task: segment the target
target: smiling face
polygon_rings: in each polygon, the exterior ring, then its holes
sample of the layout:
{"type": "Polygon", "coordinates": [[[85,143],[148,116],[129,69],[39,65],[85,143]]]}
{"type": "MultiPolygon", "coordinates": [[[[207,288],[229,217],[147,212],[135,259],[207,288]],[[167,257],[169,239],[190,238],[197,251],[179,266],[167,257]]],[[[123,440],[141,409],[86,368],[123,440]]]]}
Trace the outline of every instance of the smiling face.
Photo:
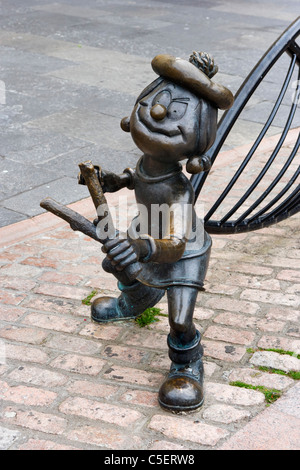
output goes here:
{"type": "Polygon", "coordinates": [[[146,155],[148,155],[155,159],[169,163],[179,161],[196,153],[199,139],[199,126],[201,106],[200,100],[192,93],[178,85],[172,83],[166,80],[161,80],[159,84],[154,88],[150,86],[148,92],[143,93],[141,98],[137,102],[130,117],[130,131],[133,139],[138,148],[146,155]]]}

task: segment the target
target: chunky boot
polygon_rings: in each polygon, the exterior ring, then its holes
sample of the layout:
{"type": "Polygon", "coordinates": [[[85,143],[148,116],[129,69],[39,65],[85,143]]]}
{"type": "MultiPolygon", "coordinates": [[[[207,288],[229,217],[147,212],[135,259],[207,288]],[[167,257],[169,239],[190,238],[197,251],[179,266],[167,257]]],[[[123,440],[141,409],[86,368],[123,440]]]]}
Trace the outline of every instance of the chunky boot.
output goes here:
{"type": "Polygon", "coordinates": [[[160,388],[159,393],[159,402],[162,407],[168,410],[176,412],[197,410],[196,409],[202,406],[204,398],[203,389],[203,376],[204,374],[202,361],[203,349],[200,343],[201,336],[198,330],[194,341],[184,347],[179,347],[173,343],[169,335],[168,340],[169,352],[169,356],[172,361],[170,372],[167,378],[160,388]]]}
{"type": "Polygon", "coordinates": [[[132,319],[144,312],[147,308],[152,307],[164,296],[164,290],[146,286],[137,281],[127,287],[120,282],[117,284],[122,293],[118,298],[110,297],[101,297],[94,300],[91,307],[91,316],[94,321],[99,322],[107,322],[124,320],[128,319],[132,319]]]}

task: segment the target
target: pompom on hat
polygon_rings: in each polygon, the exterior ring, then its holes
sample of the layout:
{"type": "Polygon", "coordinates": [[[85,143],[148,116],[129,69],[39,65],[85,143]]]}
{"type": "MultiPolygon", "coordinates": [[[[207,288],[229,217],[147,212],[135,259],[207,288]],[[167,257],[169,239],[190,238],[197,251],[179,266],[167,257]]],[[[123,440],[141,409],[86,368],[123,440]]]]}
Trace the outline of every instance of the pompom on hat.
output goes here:
{"type": "Polygon", "coordinates": [[[200,98],[206,99],[212,102],[220,109],[224,110],[228,109],[232,106],[234,99],[230,90],[223,86],[214,82],[210,79],[218,70],[211,56],[205,53],[194,52],[190,57],[189,61],[169,55],[163,54],[155,56],[151,64],[155,73],[187,89],[200,98]]]}

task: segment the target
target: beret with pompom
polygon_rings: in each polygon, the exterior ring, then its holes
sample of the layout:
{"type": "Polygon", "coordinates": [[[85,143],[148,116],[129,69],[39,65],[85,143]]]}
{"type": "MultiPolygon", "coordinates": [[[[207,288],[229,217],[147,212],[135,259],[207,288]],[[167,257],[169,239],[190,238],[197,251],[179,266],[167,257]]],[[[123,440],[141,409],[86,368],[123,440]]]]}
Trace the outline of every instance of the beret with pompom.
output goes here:
{"type": "Polygon", "coordinates": [[[208,100],[215,104],[219,109],[228,109],[232,106],[234,98],[230,90],[223,86],[212,81],[211,77],[217,73],[218,69],[214,62],[213,58],[208,54],[201,52],[193,52],[190,57],[189,61],[166,54],[161,54],[154,57],[151,64],[155,73],[189,90],[197,96],[208,100]]]}

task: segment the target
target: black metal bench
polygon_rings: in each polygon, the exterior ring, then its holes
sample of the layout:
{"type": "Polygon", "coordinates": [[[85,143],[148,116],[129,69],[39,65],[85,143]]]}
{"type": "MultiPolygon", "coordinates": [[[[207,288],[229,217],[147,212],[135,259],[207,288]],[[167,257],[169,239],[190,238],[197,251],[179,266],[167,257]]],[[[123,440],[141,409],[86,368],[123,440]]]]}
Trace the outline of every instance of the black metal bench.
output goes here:
{"type": "MultiPolygon", "coordinates": [[[[231,130],[253,94],[270,71],[283,55],[287,54],[290,58],[289,65],[278,96],[268,118],[265,122],[255,141],[229,182],[205,216],[204,220],[206,230],[211,233],[239,233],[266,227],[285,219],[300,211],[300,190],[299,177],[300,165],[283,187],[276,190],[280,181],[294,160],[300,145],[300,138],[299,134],[289,156],[283,164],[271,183],[268,184],[265,190],[249,203],[249,197],[264,177],[276,158],[291,127],[299,99],[300,83],[300,48],[296,41],[300,33],[300,17],[298,17],[271,46],[248,76],[236,94],[234,105],[221,118],[218,127],[217,138],[214,144],[207,153],[213,163],[218,155],[231,130]],[[255,158],[255,153],[280,109],[283,99],[292,82],[296,85],[293,97],[290,101],[290,109],[280,137],[264,166],[245,192],[229,211],[216,219],[212,218],[216,211],[222,204],[243,173],[250,160],[255,158]],[[237,215],[237,211],[248,200],[248,207],[242,213],[237,215]],[[267,203],[266,198],[275,189],[276,193],[267,203]],[[298,69],[297,80],[291,81],[298,69]],[[259,210],[255,211],[259,205],[259,210]]],[[[192,176],[191,180],[197,199],[209,174],[203,172],[192,176]]]]}

